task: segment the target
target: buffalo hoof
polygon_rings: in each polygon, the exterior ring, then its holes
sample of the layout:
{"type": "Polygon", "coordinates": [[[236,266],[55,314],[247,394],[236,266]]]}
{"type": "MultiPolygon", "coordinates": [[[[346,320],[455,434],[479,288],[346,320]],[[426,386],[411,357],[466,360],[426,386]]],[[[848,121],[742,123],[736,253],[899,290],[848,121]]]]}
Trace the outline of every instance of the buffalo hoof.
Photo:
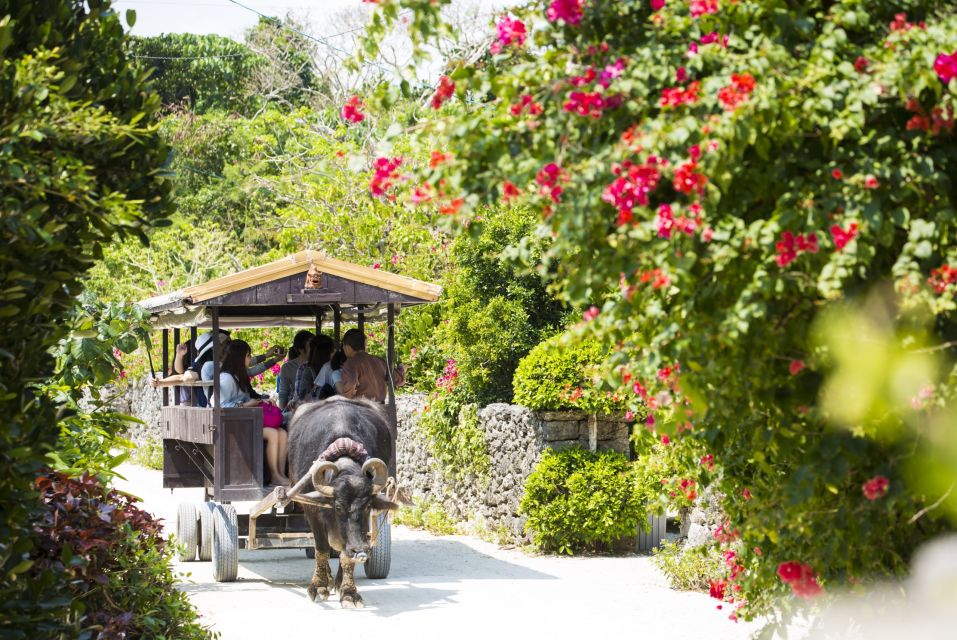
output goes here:
{"type": "Polygon", "coordinates": [[[314,585],[310,585],[307,591],[310,598],[314,603],[318,599],[321,601],[327,601],[330,595],[330,592],[328,588],[321,588],[314,585]]]}
{"type": "Polygon", "coordinates": [[[356,592],[349,593],[343,593],[340,598],[340,604],[343,609],[350,609],[363,608],[364,604],[360,595],[356,592]]]}

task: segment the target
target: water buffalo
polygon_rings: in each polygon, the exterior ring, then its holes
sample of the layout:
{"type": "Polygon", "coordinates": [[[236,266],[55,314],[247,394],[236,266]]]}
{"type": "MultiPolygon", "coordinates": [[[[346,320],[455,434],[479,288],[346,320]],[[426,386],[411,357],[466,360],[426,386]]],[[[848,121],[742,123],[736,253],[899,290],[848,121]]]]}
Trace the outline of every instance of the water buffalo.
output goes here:
{"type": "Polygon", "coordinates": [[[332,548],[339,552],[339,569],[333,587],[340,592],[340,605],[345,608],[362,607],[363,602],[355,587],[354,572],[356,564],[366,561],[370,552],[370,516],[372,511],[395,509],[398,505],[379,496],[389,477],[385,461],[391,460],[393,443],[386,417],[381,404],[361,399],[347,399],[336,396],[327,400],[303,405],[297,410],[290,425],[289,446],[290,473],[293,482],[306,476],[317,459],[324,461],[312,474],[312,482],[321,499],[327,506],[304,505],[305,515],[315,539],[315,570],[308,589],[311,600],[327,600],[330,593],[331,570],[328,563],[332,548]]]}

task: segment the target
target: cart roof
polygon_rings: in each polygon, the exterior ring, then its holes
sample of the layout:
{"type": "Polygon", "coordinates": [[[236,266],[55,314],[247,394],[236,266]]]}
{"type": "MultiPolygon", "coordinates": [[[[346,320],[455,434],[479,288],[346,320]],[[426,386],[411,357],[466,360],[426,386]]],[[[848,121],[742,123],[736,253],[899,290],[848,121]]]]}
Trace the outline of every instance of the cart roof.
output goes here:
{"type": "Polygon", "coordinates": [[[388,304],[402,307],[432,303],[440,297],[443,288],[435,284],[335,259],[320,252],[305,250],[269,263],[166,294],[143,300],[138,304],[152,314],[153,322],[157,328],[186,327],[211,327],[211,308],[219,309],[221,327],[313,327],[318,314],[330,319],[335,308],[339,309],[345,321],[356,319],[360,309],[366,321],[384,320],[388,304]],[[321,272],[320,288],[305,289],[305,275],[313,264],[321,272]]]}

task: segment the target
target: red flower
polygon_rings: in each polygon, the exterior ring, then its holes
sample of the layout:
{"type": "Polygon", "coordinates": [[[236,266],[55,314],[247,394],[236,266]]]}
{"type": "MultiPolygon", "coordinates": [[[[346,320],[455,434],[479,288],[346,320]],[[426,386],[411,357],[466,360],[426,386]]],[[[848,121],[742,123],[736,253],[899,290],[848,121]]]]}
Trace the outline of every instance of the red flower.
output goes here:
{"type": "Polygon", "coordinates": [[[832,225],[830,232],[837,251],[841,251],[849,242],[855,238],[858,232],[858,224],[855,222],[851,222],[846,231],[838,225],[832,225]]]}
{"type": "Polygon", "coordinates": [[[735,109],[742,103],[747,100],[750,94],[756,86],[756,82],[753,76],[748,73],[743,74],[732,74],[731,79],[731,84],[722,88],[718,94],[718,99],[722,104],[723,108],[730,111],[735,109]]]}
{"type": "Polygon", "coordinates": [[[587,310],[583,313],[583,319],[587,322],[594,320],[599,315],[600,311],[597,306],[593,305],[587,310]]]}
{"type": "Polygon", "coordinates": [[[547,16],[550,21],[555,22],[562,19],[566,24],[572,26],[577,26],[580,22],[583,16],[582,0],[553,0],[547,10],[547,16]]]}
{"type": "Polygon", "coordinates": [[[709,593],[711,597],[720,600],[724,600],[724,591],[727,585],[726,581],[720,579],[718,580],[714,580],[710,582],[710,586],[709,593]]]}
{"type": "Polygon", "coordinates": [[[818,239],[816,233],[805,234],[799,234],[796,238],[796,244],[798,252],[804,252],[817,253],[819,249],[818,239]]]}
{"type": "Polygon", "coordinates": [[[879,187],[879,183],[878,179],[874,176],[870,174],[866,176],[864,184],[866,188],[871,189],[876,189],[879,187]]]}
{"type": "Polygon", "coordinates": [[[957,283],[957,267],[952,267],[949,265],[945,264],[940,267],[932,270],[928,282],[934,289],[937,294],[943,294],[949,285],[957,283]]]}
{"type": "Polygon", "coordinates": [[[948,84],[950,80],[957,76],[957,50],[949,55],[940,53],[935,60],[934,69],[940,79],[944,84],[948,84]]]}
{"type": "Polygon", "coordinates": [[[690,7],[691,16],[696,18],[702,15],[716,13],[718,10],[718,0],[691,0],[690,7]]]}
{"type": "Polygon", "coordinates": [[[663,8],[666,4],[666,0],[650,0],[652,10],[656,12],[663,8]]]}
{"type": "Polygon", "coordinates": [[[795,359],[790,362],[789,369],[790,375],[794,376],[801,372],[805,367],[805,363],[801,360],[795,359]]]}
{"type": "Polygon", "coordinates": [[[536,177],[536,182],[540,185],[540,194],[551,198],[553,202],[558,203],[563,189],[558,183],[567,181],[567,176],[563,170],[555,163],[549,163],[539,171],[536,177]]]}
{"type": "Polygon", "coordinates": [[[511,200],[520,196],[521,192],[516,185],[509,181],[504,181],[502,188],[502,198],[503,202],[507,202],[511,200]]]}
{"type": "Polygon", "coordinates": [[[447,76],[443,75],[440,76],[438,85],[431,99],[431,108],[438,110],[454,93],[456,84],[447,76]]]}
{"type": "Polygon", "coordinates": [[[409,202],[414,205],[417,205],[427,203],[431,201],[433,197],[434,190],[430,183],[423,183],[423,184],[415,188],[409,198],[409,202]]]}
{"type": "Polygon", "coordinates": [[[620,103],[620,100],[605,99],[602,93],[598,92],[587,93],[583,92],[571,92],[563,106],[564,111],[575,113],[584,116],[589,116],[596,119],[600,117],[605,109],[615,106],[620,103]]]}
{"type": "Polygon", "coordinates": [[[387,157],[380,157],[375,160],[374,165],[375,174],[370,182],[370,190],[374,196],[379,196],[384,195],[387,190],[392,187],[398,178],[398,174],[397,170],[403,161],[401,157],[385,158],[387,157]]]}
{"type": "Polygon", "coordinates": [[[687,88],[677,87],[663,89],[659,102],[659,107],[675,107],[687,104],[692,105],[699,101],[700,81],[694,81],[689,84],[687,88]]]}
{"type": "Polygon", "coordinates": [[[343,106],[340,113],[341,117],[346,120],[353,123],[357,123],[362,122],[366,116],[361,110],[366,106],[357,95],[352,95],[343,106]]]}
{"type": "Polygon", "coordinates": [[[694,172],[697,167],[697,163],[693,160],[681,165],[676,169],[673,180],[673,186],[679,192],[687,194],[693,191],[702,194],[705,186],[708,182],[707,177],[700,173],[694,172]]]}
{"type": "Polygon", "coordinates": [[[429,164],[430,168],[435,168],[444,163],[450,160],[453,156],[453,154],[447,154],[436,150],[432,150],[429,164]]]}
{"type": "Polygon", "coordinates": [[[446,204],[439,206],[439,213],[443,215],[456,215],[464,202],[464,198],[456,198],[446,204]]]}
{"type": "Polygon", "coordinates": [[[866,58],[862,56],[858,56],[854,62],[854,66],[855,70],[859,73],[864,73],[868,69],[870,65],[870,61],[866,58]]]}
{"type": "Polygon", "coordinates": [[[675,221],[671,205],[666,203],[660,205],[657,212],[657,231],[659,237],[670,238],[675,225],[675,221]]]}
{"type": "Polygon", "coordinates": [[[745,488],[742,493],[743,497],[745,500],[749,500],[752,498],[752,494],[748,488],[745,488]]]}
{"type": "Polygon", "coordinates": [[[817,582],[815,574],[812,568],[808,565],[796,562],[787,562],[779,565],[777,572],[781,580],[792,587],[793,592],[800,597],[805,598],[810,598],[820,594],[823,590],[817,582]]]}
{"type": "Polygon", "coordinates": [[[713,471],[715,466],[713,454],[708,454],[701,457],[699,462],[703,466],[710,472],[713,471]]]}
{"type": "Polygon", "coordinates": [[[619,225],[630,222],[632,218],[632,209],[639,205],[647,206],[649,202],[649,194],[656,189],[660,178],[659,166],[663,165],[664,161],[650,155],[644,164],[635,164],[630,161],[613,165],[613,173],[618,176],[603,192],[602,199],[614,205],[619,212],[619,225]]]}
{"type": "Polygon", "coordinates": [[[887,492],[889,488],[889,480],[885,477],[881,475],[877,475],[866,482],[862,486],[862,491],[867,500],[874,501],[883,497],[887,492]]]}
{"type": "Polygon", "coordinates": [[[526,111],[531,115],[538,115],[542,113],[543,109],[541,105],[533,100],[532,95],[526,94],[521,97],[519,102],[511,105],[510,110],[513,115],[517,116],[526,111]]]}
{"type": "Polygon", "coordinates": [[[519,47],[523,46],[527,35],[526,27],[524,23],[518,19],[514,19],[506,15],[501,17],[496,24],[497,34],[498,40],[491,45],[490,49],[491,53],[496,54],[500,53],[504,48],[513,45],[519,47]]]}
{"type": "Polygon", "coordinates": [[[687,79],[687,73],[685,67],[681,65],[676,71],[676,82],[680,83],[684,83],[687,79]]]}
{"type": "Polygon", "coordinates": [[[666,435],[662,435],[660,440],[661,442],[664,446],[667,446],[671,443],[670,438],[666,435]]]}
{"type": "Polygon", "coordinates": [[[831,174],[833,178],[837,180],[841,180],[843,178],[843,174],[841,170],[837,168],[836,168],[832,170],[831,174]]]}

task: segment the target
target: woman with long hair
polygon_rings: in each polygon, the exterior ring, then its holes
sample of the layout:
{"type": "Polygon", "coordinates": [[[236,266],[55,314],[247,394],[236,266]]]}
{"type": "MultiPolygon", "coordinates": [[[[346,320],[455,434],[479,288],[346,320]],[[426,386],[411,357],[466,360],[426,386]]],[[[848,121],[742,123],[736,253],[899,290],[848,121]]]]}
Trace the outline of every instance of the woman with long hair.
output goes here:
{"type": "Polygon", "coordinates": [[[310,345],[309,358],[307,363],[301,366],[297,374],[296,385],[295,389],[297,398],[302,401],[314,400],[318,398],[318,391],[315,387],[315,380],[319,371],[330,359],[335,349],[335,342],[330,336],[320,334],[313,339],[310,345]]]}
{"type": "MultiPolygon", "coordinates": [[[[262,407],[263,401],[253,389],[247,372],[251,359],[251,347],[243,340],[234,340],[228,344],[223,357],[219,379],[220,391],[220,400],[222,408],[235,407],[262,407]]],[[[263,438],[266,444],[266,458],[273,484],[286,485],[290,482],[283,472],[286,463],[287,449],[287,432],[280,427],[271,427],[263,426],[263,438]]]]}

